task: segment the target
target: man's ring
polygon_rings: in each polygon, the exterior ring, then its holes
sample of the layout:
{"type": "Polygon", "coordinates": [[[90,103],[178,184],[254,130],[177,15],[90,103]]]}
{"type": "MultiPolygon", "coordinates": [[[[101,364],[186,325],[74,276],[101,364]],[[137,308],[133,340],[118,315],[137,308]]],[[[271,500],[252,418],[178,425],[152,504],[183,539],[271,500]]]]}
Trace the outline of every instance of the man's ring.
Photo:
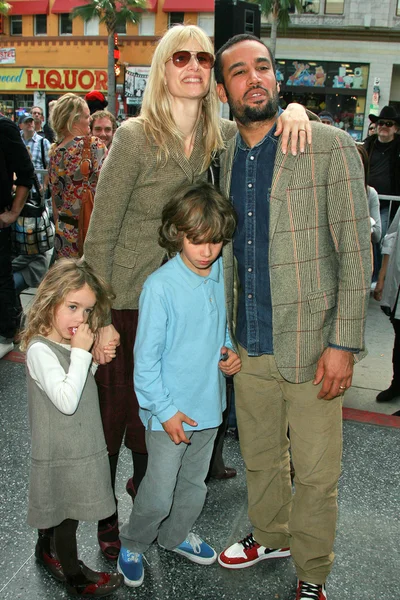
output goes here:
{"type": "Polygon", "coordinates": [[[307,131],[304,129],[300,129],[297,131],[307,131]]]}
{"type": "Polygon", "coordinates": [[[339,386],[339,389],[346,390],[346,386],[339,386]]]}

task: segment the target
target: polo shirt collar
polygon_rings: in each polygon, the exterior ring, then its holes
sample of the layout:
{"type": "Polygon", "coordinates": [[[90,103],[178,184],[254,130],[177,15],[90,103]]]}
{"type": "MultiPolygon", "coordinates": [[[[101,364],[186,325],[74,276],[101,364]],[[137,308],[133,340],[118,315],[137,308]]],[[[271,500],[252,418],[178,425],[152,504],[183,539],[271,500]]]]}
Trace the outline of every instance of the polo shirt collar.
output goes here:
{"type": "Polygon", "coordinates": [[[218,283],[220,279],[221,273],[220,264],[220,260],[218,259],[213,263],[211,267],[211,271],[209,275],[205,277],[199,275],[193,272],[183,261],[179,253],[174,258],[181,273],[185,280],[190,286],[193,289],[195,289],[204,283],[205,280],[210,279],[218,283]]]}

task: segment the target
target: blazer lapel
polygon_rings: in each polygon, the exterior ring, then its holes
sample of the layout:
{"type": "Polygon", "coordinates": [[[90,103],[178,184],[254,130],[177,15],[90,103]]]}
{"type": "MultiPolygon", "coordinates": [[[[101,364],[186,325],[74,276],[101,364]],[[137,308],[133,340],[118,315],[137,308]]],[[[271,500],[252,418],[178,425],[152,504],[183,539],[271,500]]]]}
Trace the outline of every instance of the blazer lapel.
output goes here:
{"type": "Polygon", "coordinates": [[[298,155],[294,156],[289,152],[285,155],[283,155],[280,138],[276,154],[270,198],[270,221],[269,225],[270,241],[271,245],[278,221],[278,220],[283,204],[286,200],[286,191],[290,183],[296,162],[298,159],[298,155]]]}

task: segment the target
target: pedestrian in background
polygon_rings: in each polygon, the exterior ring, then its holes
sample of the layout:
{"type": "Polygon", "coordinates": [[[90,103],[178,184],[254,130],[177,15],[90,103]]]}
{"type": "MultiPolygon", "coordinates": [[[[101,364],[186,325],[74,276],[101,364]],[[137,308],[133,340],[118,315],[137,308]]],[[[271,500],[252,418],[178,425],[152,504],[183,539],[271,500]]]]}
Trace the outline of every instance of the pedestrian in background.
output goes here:
{"type": "Polygon", "coordinates": [[[61,97],[55,105],[52,114],[52,125],[56,134],[56,141],[50,152],[49,173],[54,217],[56,228],[55,249],[58,257],[75,258],[79,257],[78,236],[79,215],[81,208],[83,191],[88,185],[94,196],[100,170],[107,151],[104,143],[99,139],[91,135],[89,126],[90,116],[89,109],[84,99],[72,93],[68,93],[61,97]],[[90,151],[89,171],[86,182],[81,169],[84,153],[85,144],[89,145],[90,151]]]}

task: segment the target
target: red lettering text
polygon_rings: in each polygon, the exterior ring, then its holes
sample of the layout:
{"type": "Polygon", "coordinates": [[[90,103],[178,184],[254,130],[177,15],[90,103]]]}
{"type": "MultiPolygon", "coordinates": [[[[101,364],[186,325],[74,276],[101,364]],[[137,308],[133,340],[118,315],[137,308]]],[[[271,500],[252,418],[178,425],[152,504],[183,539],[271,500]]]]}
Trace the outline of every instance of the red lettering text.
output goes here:
{"type": "Polygon", "coordinates": [[[108,84],[108,76],[106,71],[95,70],[95,74],[96,78],[96,82],[95,89],[98,90],[103,90],[107,91],[108,87],[107,82],[108,84]]]}
{"type": "Polygon", "coordinates": [[[59,72],[55,70],[51,70],[47,72],[46,80],[47,86],[51,89],[60,89],[60,90],[64,89],[64,85],[62,82],[61,76],[60,72],[59,72]]]}
{"type": "Polygon", "coordinates": [[[32,80],[33,70],[31,69],[26,69],[27,79],[26,89],[34,89],[38,87],[38,86],[37,82],[33,82],[32,80]]]}
{"type": "Polygon", "coordinates": [[[93,89],[95,80],[93,73],[87,70],[84,70],[79,73],[78,78],[78,82],[79,86],[85,90],[93,89]],[[84,78],[88,78],[88,83],[84,82],[84,78]]]}
{"type": "Polygon", "coordinates": [[[63,72],[64,76],[65,86],[67,89],[71,90],[76,88],[77,77],[78,71],[76,70],[64,70],[63,72]]]}

